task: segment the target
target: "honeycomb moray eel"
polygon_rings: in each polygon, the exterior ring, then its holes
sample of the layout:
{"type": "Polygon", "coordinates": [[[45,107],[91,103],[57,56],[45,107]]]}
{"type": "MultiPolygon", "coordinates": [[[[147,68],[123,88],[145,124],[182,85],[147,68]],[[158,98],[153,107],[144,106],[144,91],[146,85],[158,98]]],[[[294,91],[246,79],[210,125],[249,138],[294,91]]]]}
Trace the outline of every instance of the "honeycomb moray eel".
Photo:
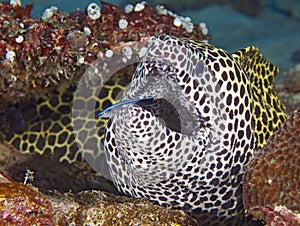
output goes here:
{"type": "Polygon", "coordinates": [[[104,143],[106,155],[112,179],[117,188],[127,195],[134,197],[144,197],[163,205],[171,205],[189,212],[203,223],[216,224],[224,224],[242,211],[242,176],[246,165],[254,153],[255,148],[263,146],[268,138],[280,125],[286,118],[285,109],[278,98],[273,88],[274,76],[279,72],[278,68],[267,62],[255,47],[249,47],[241,50],[231,55],[225,51],[203,42],[198,43],[187,39],[179,39],[168,36],[161,36],[155,38],[146,55],[138,65],[124,99],[135,99],[150,96],[154,96],[154,101],[151,107],[143,107],[133,104],[124,106],[107,123],[104,143]]]}
{"type": "MultiPolygon", "coordinates": [[[[155,99],[151,107],[143,107],[131,104],[125,106],[108,121],[104,143],[109,173],[117,188],[126,194],[135,197],[144,197],[163,205],[172,205],[177,208],[181,208],[205,222],[214,223],[214,220],[222,221],[239,214],[242,210],[241,196],[242,192],[242,176],[245,166],[253,154],[256,147],[261,147],[286,118],[285,109],[275,93],[273,85],[275,75],[279,72],[278,68],[266,61],[256,47],[248,47],[230,55],[225,51],[206,43],[166,36],[160,36],[153,41],[148,52],[138,66],[133,76],[130,86],[123,99],[138,99],[144,97],[153,96],[155,99]]],[[[108,169],[100,164],[98,159],[103,159],[104,153],[101,148],[104,136],[106,120],[98,119],[96,130],[90,128],[95,121],[95,111],[83,113],[75,117],[80,128],[79,136],[74,136],[72,116],[74,94],[76,87],[72,87],[63,93],[58,93],[46,99],[12,107],[0,118],[5,121],[1,124],[5,139],[23,152],[35,152],[50,154],[61,161],[73,162],[80,159],[83,152],[86,160],[94,161],[93,167],[102,172],[108,169]]],[[[76,99],[84,107],[92,104],[94,109],[101,110],[116,102],[117,95],[130,82],[127,75],[111,79],[98,95],[98,88],[92,88],[76,99]]]]}

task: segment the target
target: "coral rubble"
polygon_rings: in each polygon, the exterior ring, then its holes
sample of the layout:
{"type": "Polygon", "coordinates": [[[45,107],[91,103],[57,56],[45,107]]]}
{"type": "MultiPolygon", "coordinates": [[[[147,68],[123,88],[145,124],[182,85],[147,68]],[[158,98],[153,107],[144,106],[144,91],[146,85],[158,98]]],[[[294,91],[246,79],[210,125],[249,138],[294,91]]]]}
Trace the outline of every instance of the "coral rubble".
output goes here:
{"type": "Polygon", "coordinates": [[[283,225],[281,224],[275,224],[276,221],[280,222],[281,221],[287,223],[286,225],[297,225],[300,221],[299,215],[300,205],[300,154],[300,106],[294,111],[293,111],[287,120],[275,134],[268,139],[267,143],[262,149],[259,155],[254,158],[249,164],[245,173],[243,185],[244,189],[243,200],[247,215],[248,214],[252,214],[257,218],[261,218],[271,225],[283,225]],[[288,223],[292,220],[291,224],[288,223]]]}

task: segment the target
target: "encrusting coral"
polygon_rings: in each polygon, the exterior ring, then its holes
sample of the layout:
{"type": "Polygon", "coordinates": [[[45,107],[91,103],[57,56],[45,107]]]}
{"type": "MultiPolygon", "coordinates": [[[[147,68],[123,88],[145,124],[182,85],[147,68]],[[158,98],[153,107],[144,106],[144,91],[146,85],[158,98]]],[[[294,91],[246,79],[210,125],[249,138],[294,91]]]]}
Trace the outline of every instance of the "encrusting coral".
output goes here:
{"type": "Polygon", "coordinates": [[[259,155],[248,164],[247,169],[244,175],[243,184],[243,201],[247,214],[252,214],[257,218],[263,219],[270,225],[299,225],[300,221],[299,213],[300,207],[300,120],[300,106],[290,114],[287,120],[275,134],[268,139],[267,144],[261,150],[259,155]],[[280,223],[284,222],[285,224],[280,223]]]}

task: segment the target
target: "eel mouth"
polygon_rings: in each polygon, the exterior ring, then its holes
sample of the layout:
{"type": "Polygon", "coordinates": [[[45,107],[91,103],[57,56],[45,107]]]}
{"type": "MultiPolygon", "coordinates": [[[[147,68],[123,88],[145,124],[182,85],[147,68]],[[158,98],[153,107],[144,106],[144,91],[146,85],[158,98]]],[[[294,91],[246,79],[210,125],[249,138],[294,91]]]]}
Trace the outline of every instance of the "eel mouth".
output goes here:
{"type": "Polygon", "coordinates": [[[188,98],[184,93],[183,90],[175,81],[162,76],[157,76],[152,75],[147,78],[137,86],[135,87],[135,91],[133,95],[130,95],[126,98],[133,99],[137,99],[141,97],[151,96],[155,97],[151,105],[145,106],[137,104],[144,109],[150,112],[166,127],[178,133],[190,136],[198,136],[198,132],[201,128],[205,126],[206,120],[199,115],[199,112],[196,107],[188,98]]]}
{"type": "Polygon", "coordinates": [[[176,132],[181,133],[181,122],[180,115],[175,106],[173,105],[168,101],[162,98],[157,98],[159,99],[154,99],[154,100],[151,106],[142,106],[138,104],[141,107],[150,112],[161,121],[161,123],[167,127],[168,128],[176,132]]]}
{"type": "Polygon", "coordinates": [[[179,83],[178,75],[178,71],[173,64],[159,57],[152,57],[145,59],[135,73],[135,77],[126,93],[125,99],[138,99],[142,97],[147,97],[152,96],[154,99],[152,105],[148,106],[139,106],[150,112],[168,128],[178,133],[199,138],[199,131],[206,127],[207,122],[206,118],[202,117],[201,114],[194,103],[190,100],[189,95],[184,91],[185,85],[179,83]]]}
{"type": "Polygon", "coordinates": [[[146,110],[152,113],[156,118],[158,120],[166,127],[171,130],[175,132],[189,136],[196,136],[200,128],[199,118],[197,114],[195,113],[196,111],[195,107],[190,104],[192,103],[186,102],[183,103],[179,98],[172,98],[172,100],[163,98],[154,98],[154,99],[151,105],[145,106],[137,104],[137,105],[146,110]]]}

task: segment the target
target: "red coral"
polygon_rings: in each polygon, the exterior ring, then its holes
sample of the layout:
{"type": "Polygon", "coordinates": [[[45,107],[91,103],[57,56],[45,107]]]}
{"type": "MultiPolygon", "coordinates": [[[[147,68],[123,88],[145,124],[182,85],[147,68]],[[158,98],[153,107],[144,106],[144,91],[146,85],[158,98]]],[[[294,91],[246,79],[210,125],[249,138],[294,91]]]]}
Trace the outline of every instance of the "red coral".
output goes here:
{"type": "Polygon", "coordinates": [[[10,226],[11,225],[54,225],[54,221],[55,222],[53,209],[49,201],[40,193],[32,189],[27,186],[14,182],[10,181],[6,178],[0,173],[0,225],[7,225],[8,222],[10,226]]]}

